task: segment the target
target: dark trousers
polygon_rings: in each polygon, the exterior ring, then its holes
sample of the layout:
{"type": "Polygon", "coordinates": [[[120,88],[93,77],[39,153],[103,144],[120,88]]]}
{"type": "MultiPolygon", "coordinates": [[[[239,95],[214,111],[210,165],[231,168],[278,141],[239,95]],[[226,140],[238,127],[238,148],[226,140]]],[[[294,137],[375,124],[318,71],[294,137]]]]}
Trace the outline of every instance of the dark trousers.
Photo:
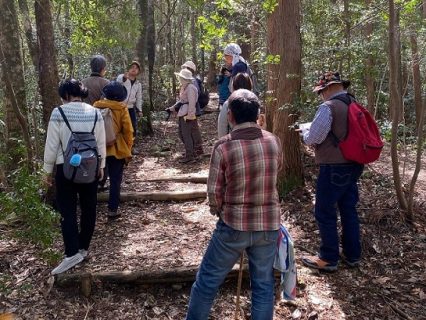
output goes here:
{"type": "Polygon", "coordinates": [[[120,201],[120,193],[123,174],[125,161],[124,159],[118,159],[113,156],[108,156],[106,159],[108,173],[110,181],[108,208],[111,211],[117,211],[120,201]]]}
{"type": "Polygon", "coordinates": [[[339,259],[339,240],[337,226],[337,217],[336,206],[339,210],[342,227],[342,241],[343,253],[349,261],[354,261],[359,260],[361,255],[360,234],[360,230],[358,216],[356,209],[356,205],[359,200],[357,182],[363,171],[363,165],[357,164],[331,164],[327,165],[320,165],[320,171],[317,182],[315,210],[315,217],[319,228],[321,239],[321,243],[319,253],[320,258],[330,263],[337,263],[339,259]]]}
{"type": "Polygon", "coordinates": [[[68,257],[75,255],[79,249],[83,249],[88,250],[93,234],[95,228],[96,218],[97,196],[97,188],[98,182],[97,180],[92,183],[86,184],[77,184],[70,181],[65,178],[63,172],[63,165],[58,165],[55,178],[57,195],[57,202],[61,217],[61,226],[65,250],[65,255],[68,257]],[[77,221],[77,201],[78,197],[81,211],[80,224],[80,231],[77,221]]]}
{"type": "Polygon", "coordinates": [[[183,117],[179,117],[179,135],[181,140],[184,144],[185,148],[185,157],[192,158],[197,155],[203,153],[201,133],[198,124],[198,120],[189,120],[185,121],[183,117]]]}
{"type": "Polygon", "coordinates": [[[133,129],[133,134],[135,138],[137,134],[137,119],[136,108],[134,107],[132,108],[128,108],[128,111],[130,116],[133,129]]]}

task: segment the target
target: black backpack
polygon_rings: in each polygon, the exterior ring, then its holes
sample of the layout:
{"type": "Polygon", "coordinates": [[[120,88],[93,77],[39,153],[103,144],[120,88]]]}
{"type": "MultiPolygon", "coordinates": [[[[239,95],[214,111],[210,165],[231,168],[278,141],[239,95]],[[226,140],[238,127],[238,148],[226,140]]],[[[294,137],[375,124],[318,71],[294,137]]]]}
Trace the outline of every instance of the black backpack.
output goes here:
{"type": "Polygon", "coordinates": [[[198,101],[200,109],[204,109],[208,104],[209,100],[209,94],[208,90],[204,87],[203,82],[202,80],[197,77],[196,79],[199,87],[198,101]]]}
{"type": "Polygon", "coordinates": [[[94,134],[94,130],[98,119],[98,114],[95,109],[95,120],[91,132],[74,132],[71,127],[61,107],[57,107],[65,123],[71,132],[66,149],[62,148],[64,160],[63,169],[65,178],[75,183],[85,184],[94,182],[97,178],[99,166],[100,158],[97,146],[97,142],[94,134]]]}

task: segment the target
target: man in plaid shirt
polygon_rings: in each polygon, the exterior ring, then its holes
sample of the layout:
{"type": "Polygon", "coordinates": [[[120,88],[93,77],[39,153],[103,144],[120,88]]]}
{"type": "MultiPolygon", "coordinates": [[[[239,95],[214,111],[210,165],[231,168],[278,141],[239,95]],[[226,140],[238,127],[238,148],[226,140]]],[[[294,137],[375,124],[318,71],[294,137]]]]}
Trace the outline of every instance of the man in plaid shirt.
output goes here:
{"type": "Polygon", "coordinates": [[[221,138],[214,146],[210,164],[210,169],[207,187],[211,214],[219,216],[216,227],[197,274],[196,280],[192,287],[188,311],[186,319],[207,319],[213,302],[218,289],[245,249],[248,256],[252,291],[252,319],[273,319],[274,286],[273,265],[280,222],[280,209],[278,193],[276,188],[277,176],[282,164],[282,151],[280,139],[269,132],[262,130],[256,123],[260,106],[259,99],[249,90],[241,89],[232,93],[229,99],[228,119],[233,128],[231,133],[221,138]]]}

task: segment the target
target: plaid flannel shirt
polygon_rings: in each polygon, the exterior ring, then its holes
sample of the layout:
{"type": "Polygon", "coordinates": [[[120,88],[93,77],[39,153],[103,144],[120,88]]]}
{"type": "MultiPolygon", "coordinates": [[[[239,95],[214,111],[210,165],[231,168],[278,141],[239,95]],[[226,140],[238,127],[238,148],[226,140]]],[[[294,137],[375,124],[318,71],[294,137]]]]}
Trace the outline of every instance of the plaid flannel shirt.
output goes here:
{"type": "Polygon", "coordinates": [[[227,225],[237,230],[244,231],[263,231],[280,229],[280,209],[278,193],[276,188],[278,172],[282,164],[282,149],[280,139],[269,132],[263,130],[257,125],[253,123],[244,123],[234,127],[233,131],[219,140],[214,147],[211,159],[207,188],[211,213],[219,215],[227,225]]]}

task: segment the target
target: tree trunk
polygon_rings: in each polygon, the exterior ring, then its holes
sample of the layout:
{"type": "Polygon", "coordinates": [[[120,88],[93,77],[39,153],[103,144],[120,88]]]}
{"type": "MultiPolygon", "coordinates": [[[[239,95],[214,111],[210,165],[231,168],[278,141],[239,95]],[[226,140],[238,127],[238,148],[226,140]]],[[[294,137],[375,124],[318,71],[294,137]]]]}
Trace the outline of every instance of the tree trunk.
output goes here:
{"type": "Polygon", "coordinates": [[[422,128],[419,126],[421,121],[422,101],[422,88],[420,68],[420,56],[418,50],[417,37],[414,29],[411,32],[410,39],[412,55],[412,67],[413,79],[414,99],[417,131],[421,131],[422,128]]]}
{"type": "Polygon", "coordinates": [[[396,47],[400,44],[399,33],[397,30],[399,27],[399,23],[398,16],[395,10],[394,0],[389,0],[389,40],[388,47],[389,45],[390,89],[390,105],[392,116],[391,145],[391,153],[394,183],[395,188],[399,204],[401,209],[406,210],[407,208],[407,201],[403,192],[399,169],[398,148],[397,150],[398,142],[398,126],[400,114],[401,94],[401,88],[399,84],[400,83],[401,71],[399,67],[401,63],[397,61],[401,59],[399,54],[401,50],[396,47]]]}
{"type": "Polygon", "coordinates": [[[172,20],[172,15],[174,12],[174,4],[172,9],[172,6],[170,2],[170,0],[166,0],[167,9],[166,13],[167,17],[167,48],[169,59],[170,72],[169,74],[172,81],[172,92],[173,96],[176,96],[177,92],[177,88],[176,79],[174,72],[175,64],[176,64],[173,50],[172,33],[172,27],[173,29],[172,20]]]}
{"type": "Polygon", "coordinates": [[[426,19],[426,0],[423,0],[423,6],[422,4],[423,14],[423,18],[426,19]]]}
{"type": "Polygon", "coordinates": [[[347,63],[346,74],[346,78],[350,79],[351,77],[351,52],[350,48],[351,42],[351,32],[350,34],[351,26],[351,19],[349,7],[349,0],[344,0],[344,5],[343,16],[344,14],[343,20],[345,23],[345,40],[347,63]]]}
{"type": "Polygon", "coordinates": [[[139,16],[141,23],[140,36],[138,40],[136,50],[136,54],[138,59],[141,64],[142,70],[145,70],[146,61],[147,53],[147,31],[148,9],[148,0],[139,0],[139,16]]]}
{"type": "Polygon", "coordinates": [[[280,196],[284,196],[288,192],[303,183],[303,170],[301,158],[300,137],[291,127],[297,120],[298,105],[300,96],[301,84],[301,45],[300,22],[300,1],[296,0],[280,0],[275,10],[268,18],[268,48],[270,54],[281,56],[279,65],[273,65],[268,68],[272,77],[268,82],[268,91],[272,91],[273,97],[276,98],[276,107],[273,111],[272,122],[272,132],[278,136],[281,140],[283,151],[283,168],[278,177],[278,185],[280,196]]]}
{"type": "MultiPolygon", "coordinates": [[[[370,50],[367,51],[367,56],[365,60],[365,79],[367,95],[367,108],[372,115],[376,114],[375,113],[375,83],[374,70],[375,64],[373,56],[370,52],[370,50]]],[[[365,28],[365,35],[367,43],[370,43],[370,40],[373,34],[373,21],[367,21],[365,28]]],[[[372,0],[366,0],[366,6],[368,10],[372,0]]]]}
{"type": "Polygon", "coordinates": [[[191,42],[191,47],[192,61],[196,64],[194,65],[198,65],[197,48],[197,30],[196,25],[197,11],[195,10],[191,10],[190,18],[191,28],[190,26],[191,42]]]}
{"type": "Polygon", "coordinates": [[[216,86],[216,73],[217,71],[216,60],[218,48],[218,44],[216,40],[213,43],[213,49],[211,53],[210,52],[210,57],[208,66],[207,79],[207,86],[210,90],[216,86]]]}
{"type": "Polygon", "coordinates": [[[64,35],[66,47],[66,56],[68,64],[68,70],[69,76],[70,78],[74,78],[74,60],[73,56],[70,51],[71,47],[71,27],[70,6],[70,1],[65,1],[64,6],[65,15],[64,18],[64,35]]]}
{"type": "Polygon", "coordinates": [[[41,99],[43,107],[43,119],[46,126],[47,126],[53,108],[61,104],[60,98],[58,94],[58,84],[59,80],[56,57],[56,53],[54,39],[54,35],[50,2],[49,0],[39,0],[35,2],[35,12],[37,29],[38,45],[40,57],[39,66],[39,84],[41,99]]]}
{"type": "Polygon", "coordinates": [[[25,35],[31,58],[31,60],[36,71],[38,71],[39,54],[36,40],[33,35],[32,22],[30,16],[27,0],[18,0],[19,6],[20,11],[23,16],[23,26],[25,31],[25,35]]]}
{"type": "Polygon", "coordinates": [[[155,30],[154,13],[154,9],[153,0],[148,0],[146,30],[147,51],[148,65],[148,84],[149,102],[149,106],[144,110],[144,114],[147,118],[147,133],[152,134],[153,132],[151,116],[151,112],[154,108],[153,103],[153,96],[154,92],[153,87],[153,80],[155,60],[155,30]]]}
{"type": "Polygon", "coordinates": [[[4,97],[3,101],[6,127],[6,146],[7,158],[11,160],[6,165],[6,171],[12,170],[18,168],[23,156],[20,152],[19,141],[23,138],[26,145],[28,167],[32,171],[32,163],[33,157],[26,114],[27,116],[25,85],[22,64],[20,42],[18,19],[14,0],[0,0],[0,12],[2,12],[2,17],[0,20],[0,60],[1,66],[4,97]]]}

